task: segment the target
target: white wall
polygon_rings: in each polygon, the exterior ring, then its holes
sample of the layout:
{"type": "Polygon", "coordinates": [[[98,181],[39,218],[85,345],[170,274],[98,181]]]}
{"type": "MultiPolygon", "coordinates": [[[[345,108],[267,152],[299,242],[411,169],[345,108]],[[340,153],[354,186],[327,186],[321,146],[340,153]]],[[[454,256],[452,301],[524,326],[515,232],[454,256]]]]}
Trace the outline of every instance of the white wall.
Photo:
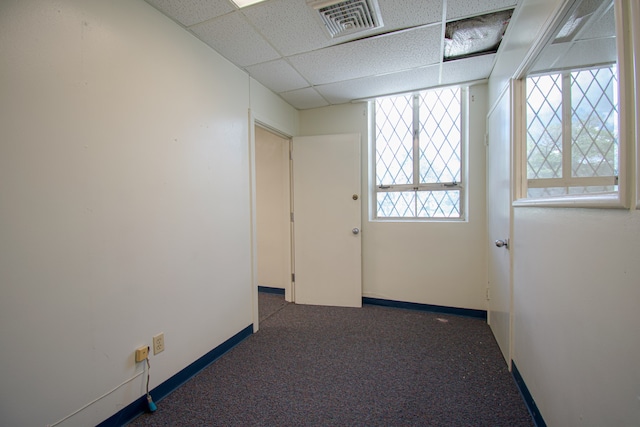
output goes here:
{"type": "Polygon", "coordinates": [[[514,313],[514,360],[548,425],[553,426],[583,425],[588,426],[636,426],[640,419],[640,366],[637,361],[640,350],[640,311],[637,306],[640,301],[640,264],[637,257],[640,252],[640,211],[613,210],[516,208],[514,220],[514,313]]]}
{"type": "MultiPolygon", "coordinates": [[[[516,207],[514,214],[513,252],[514,360],[546,423],[551,426],[636,426],[640,421],[640,366],[637,361],[640,350],[640,335],[637,331],[640,323],[640,278],[638,255],[640,251],[640,212],[632,210],[598,209],[573,209],[516,207]]],[[[514,40],[505,40],[509,49],[521,53],[522,60],[534,40],[534,32],[530,32],[528,41],[523,40],[524,29],[549,22],[560,1],[526,0],[517,21],[511,22],[511,27],[519,29],[514,40]]],[[[497,94],[520,64],[510,53],[496,68],[490,84],[490,94],[497,94]]],[[[504,125],[508,128],[508,117],[504,117],[504,125]]]]}
{"type": "Polygon", "coordinates": [[[470,103],[469,146],[469,222],[370,222],[368,213],[369,193],[367,186],[369,179],[368,157],[369,152],[367,108],[365,104],[351,104],[300,111],[300,135],[312,135],[354,132],[359,132],[363,135],[362,160],[362,203],[363,209],[362,230],[363,278],[363,295],[377,298],[463,308],[486,309],[485,291],[486,285],[486,247],[485,184],[485,151],[484,142],[486,107],[487,103],[486,86],[480,85],[469,89],[474,101],[470,103]]]}
{"type": "MultiPolygon", "coordinates": [[[[37,426],[56,422],[144,369],[133,361],[134,348],[151,342],[152,334],[165,332],[166,351],[152,358],[151,389],[252,323],[249,130],[250,82],[246,75],[143,1],[117,0],[5,0],[0,3],[0,323],[0,417],[4,426],[37,426]]],[[[144,394],[144,377],[140,377],[71,418],[64,425],[95,425],[144,394]]],[[[255,111],[268,116],[270,106],[294,128],[298,117],[288,109],[265,101],[272,95],[264,93],[255,111]]]]}
{"type": "Polygon", "coordinates": [[[298,111],[268,89],[263,85],[250,77],[250,86],[251,110],[255,119],[284,135],[293,136],[298,134],[298,111]]]}

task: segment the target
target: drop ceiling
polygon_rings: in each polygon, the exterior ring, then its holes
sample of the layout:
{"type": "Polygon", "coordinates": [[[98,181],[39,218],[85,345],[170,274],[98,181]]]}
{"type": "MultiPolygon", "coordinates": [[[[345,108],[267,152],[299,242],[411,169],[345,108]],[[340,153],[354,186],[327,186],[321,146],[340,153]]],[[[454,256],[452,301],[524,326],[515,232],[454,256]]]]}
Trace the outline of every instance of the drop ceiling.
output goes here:
{"type": "Polygon", "coordinates": [[[169,17],[297,109],[307,109],[349,102],[356,100],[438,86],[469,82],[488,78],[494,64],[496,54],[492,53],[443,62],[445,23],[488,13],[515,8],[519,0],[377,0],[383,26],[333,39],[322,25],[316,11],[304,0],[269,0],[239,10],[230,0],[145,0],[169,17]]]}

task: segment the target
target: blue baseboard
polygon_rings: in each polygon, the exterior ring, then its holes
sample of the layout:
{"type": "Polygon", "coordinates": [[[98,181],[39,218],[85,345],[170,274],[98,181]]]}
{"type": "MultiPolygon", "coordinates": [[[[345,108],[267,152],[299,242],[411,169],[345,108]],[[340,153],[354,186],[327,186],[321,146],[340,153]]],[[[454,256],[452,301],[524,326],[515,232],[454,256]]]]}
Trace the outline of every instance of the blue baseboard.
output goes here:
{"type": "Polygon", "coordinates": [[[264,293],[276,294],[281,295],[285,295],[285,289],[281,288],[268,287],[262,286],[258,286],[258,291],[264,293]]]}
{"type": "Polygon", "coordinates": [[[363,304],[377,305],[389,307],[402,308],[423,311],[432,312],[455,315],[482,319],[487,320],[487,312],[483,310],[460,308],[408,302],[390,300],[366,297],[362,297],[363,304]]]}
{"type": "Polygon", "coordinates": [[[522,377],[517,368],[516,364],[512,360],[512,374],[519,390],[528,409],[537,427],[545,427],[547,426],[539,410],[522,377]]]}
{"type": "MultiPolygon", "coordinates": [[[[248,337],[253,333],[253,325],[249,325],[241,331],[200,358],[149,392],[155,402],[158,402],[187,381],[203,369],[215,361],[228,351],[248,337]]],[[[147,404],[146,395],[144,395],[98,425],[98,427],[119,427],[124,425],[143,413],[147,410],[147,404]]]]}

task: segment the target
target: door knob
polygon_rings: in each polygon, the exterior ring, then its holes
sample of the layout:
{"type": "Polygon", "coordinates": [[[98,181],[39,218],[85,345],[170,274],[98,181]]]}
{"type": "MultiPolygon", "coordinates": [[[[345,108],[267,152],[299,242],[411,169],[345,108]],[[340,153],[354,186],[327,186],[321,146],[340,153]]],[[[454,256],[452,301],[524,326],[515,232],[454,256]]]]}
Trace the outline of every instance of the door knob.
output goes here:
{"type": "Polygon", "coordinates": [[[499,248],[500,248],[504,247],[508,249],[509,245],[509,239],[504,239],[506,240],[497,240],[495,241],[495,245],[499,248]]]}
{"type": "Polygon", "coordinates": [[[359,234],[360,231],[359,228],[353,228],[352,231],[353,234],[355,235],[359,234]]]}

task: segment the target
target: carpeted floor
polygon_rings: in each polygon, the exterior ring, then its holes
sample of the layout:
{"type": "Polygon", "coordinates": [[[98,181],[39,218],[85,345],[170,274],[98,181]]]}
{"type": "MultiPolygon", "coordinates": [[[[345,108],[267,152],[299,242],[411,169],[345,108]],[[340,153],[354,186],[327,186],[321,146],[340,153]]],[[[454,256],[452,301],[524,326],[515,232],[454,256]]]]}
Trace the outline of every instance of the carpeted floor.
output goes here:
{"type": "Polygon", "coordinates": [[[534,426],[531,418],[520,396],[489,328],[484,321],[478,319],[367,305],[360,309],[295,305],[286,303],[282,296],[260,293],[261,331],[248,338],[188,382],[158,403],[158,411],[138,417],[129,426],[534,426]]]}
{"type": "Polygon", "coordinates": [[[284,295],[280,295],[271,293],[265,293],[259,292],[259,315],[260,327],[262,327],[262,322],[276,313],[289,304],[284,300],[284,295]]]}

